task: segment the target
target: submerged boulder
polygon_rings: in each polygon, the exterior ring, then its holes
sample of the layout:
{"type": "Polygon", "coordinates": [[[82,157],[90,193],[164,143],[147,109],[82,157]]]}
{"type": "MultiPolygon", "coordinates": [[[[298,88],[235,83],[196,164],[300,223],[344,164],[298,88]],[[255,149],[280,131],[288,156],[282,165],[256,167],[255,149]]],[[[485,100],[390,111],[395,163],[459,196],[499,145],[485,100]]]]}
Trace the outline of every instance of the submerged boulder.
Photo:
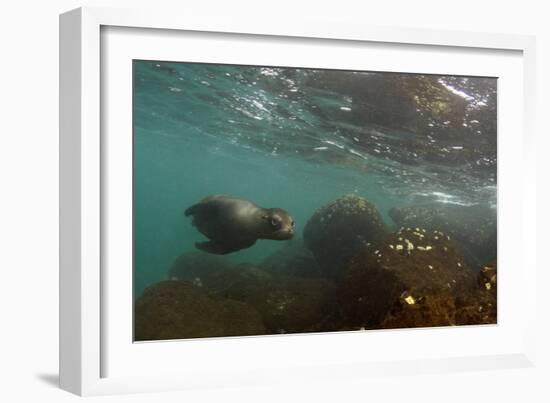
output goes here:
{"type": "Polygon", "coordinates": [[[456,318],[457,325],[497,324],[497,262],[482,266],[477,276],[477,287],[471,295],[459,302],[456,318]]]}
{"type": "Polygon", "coordinates": [[[216,296],[221,298],[242,301],[258,310],[262,316],[263,322],[271,333],[292,333],[317,330],[321,331],[318,326],[331,312],[335,307],[335,285],[323,279],[309,279],[271,274],[251,265],[240,265],[231,269],[220,272],[205,279],[204,287],[208,289],[216,296]]]}
{"type": "Polygon", "coordinates": [[[341,197],[317,210],[309,220],[304,229],[304,240],[306,245],[312,252],[323,273],[329,278],[338,280],[342,278],[353,256],[357,255],[361,250],[384,237],[387,231],[386,227],[377,209],[366,199],[353,194],[341,197]]]}
{"type": "Polygon", "coordinates": [[[390,210],[390,216],[397,226],[404,227],[423,227],[430,231],[437,230],[444,232],[452,237],[460,254],[464,256],[470,268],[476,268],[489,261],[495,260],[497,256],[497,219],[496,210],[488,206],[477,205],[473,206],[463,206],[451,204],[438,204],[394,208],[390,210]]]}
{"type": "Polygon", "coordinates": [[[273,282],[273,275],[251,264],[243,263],[227,269],[218,271],[204,277],[202,283],[205,288],[210,293],[217,296],[232,298],[238,300],[250,300],[250,295],[256,294],[258,290],[262,290],[273,282]]]}
{"type": "Polygon", "coordinates": [[[422,227],[403,229],[388,237],[357,256],[353,260],[341,290],[341,305],[346,325],[353,327],[375,328],[409,326],[435,326],[449,323],[454,313],[454,297],[466,295],[474,286],[474,279],[471,272],[467,270],[464,260],[456,251],[450,237],[439,231],[428,231],[422,227]]]}
{"type": "Polygon", "coordinates": [[[277,285],[269,289],[267,294],[258,307],[262,315],[264,322],[268,328],[277,333],[291,333],[311,331],[327,331],[335,329],[320,326],[330,315],[335,306],[335,286],[324,279],[302,279],[287,277],[280,279],[277,285]]]}
{"type": "Polygon", "coordinates": [[[266,330],[259,314],[255,309],[242,302],[225,299],[215,299],[208,295],[201,289],[186,281],[163,281],[148,287],[138,299],[135,304],[134,319],[134,337],[136,341],[179,339],[207,337],[254,335],[265,334],[266,330]]]}
{"type": "Polygon", "coordinates": [[[323,273],[311,251],[307,249],[302,241],[295,240],[286,243],[283,247],[266,258],[260,265],[265,270],[270,273],[281,275],[293,276],[303,278],[318,278],[323,276],[323,273]]]}
{"type": "Polygon", "coordinates": [[[449,293],[434,294],[430,294],[416,298],[407,292],[404,292],[385,317],[381,324],[381,328],[410,328],[425,327],[448,326],[455,325],[455,313],[456,309],[454,296],[449,293]]]}
{"type": "Polygon", "coordinates": [[[172,280],[187,280],[193,282],[198,285],[202,283],[203,278],[221,270],[232,267],[232,264],[225,258],[221,256],[195,251],[182,254],[175,259],[169,269],[168,274],[168,278],[172,280]]]}

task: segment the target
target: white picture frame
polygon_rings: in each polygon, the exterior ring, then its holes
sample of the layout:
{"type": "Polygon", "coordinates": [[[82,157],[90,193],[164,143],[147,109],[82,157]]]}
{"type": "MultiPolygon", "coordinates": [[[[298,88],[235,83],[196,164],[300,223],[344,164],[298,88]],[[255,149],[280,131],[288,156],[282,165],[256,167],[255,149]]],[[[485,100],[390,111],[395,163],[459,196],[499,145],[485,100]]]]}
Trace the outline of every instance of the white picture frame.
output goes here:
{"type": "MultiPolygon", "coordinates": [[[[364,26],[308,20],[284,25],[240,19],[213,20],[164,11],[81,8],[61,15],[60,20],[60,384],[62,388],[80,395],[128,393],[221,386],[239,386],[306,379],[330,380],[384,373],[394,375],[409,373],[528,367],[535,363],[535,290],[536,266],[527,235],[535,232],[534,199],[534,138],[535,44],[533,36],[364,26]],[[318,42],[335,50],[349,45],[362,53],[362,46],[375,46],[383,50],[390,48],[398,56],[416,52],[433,61],[432,72],[459,74],[468,68],[455,61],[471,55],[481,61],[478,72],[489,72],[501,63],[508,90],[499,94],[499,322],[496,326],[339,333],[328,335],[268,336],[134,344],[128,338],[128,299],[123,288],[127,277],[113,272],[110,259],[122,258],[109,247],[111,242],[129,243],[128,221],[119,221],[121,215],[105,213],[124,207],[124,193],[115,206],[110,194],[116,190],[124,192],[128,171],[118,170],[109,161],[115,151],[127,167],[128,156],[124,157],[124,135],[110,135],[118,123],[128,125],[128,116],[118,110],[114,119],[110,108],[117,102],[128,103],[127,88],[102,76],[107,74],[124,74],[125,60],[111,67],[105,57],[132,58],[131,36],[142,35],[140,56],[148,52],[152,60],[181,60],[169,56],[184,33],[192,33],[195,39],[215,34],[215,40],[237,38],[258,46],[295,44],[301,49],[309,49],[318,42]],[[338,354],[316,355],[319,349],[344,345],[338,354]],[[510,155],[522,154],[522,166],[510,169],[510,155]],[[502,340],[493,346],[475,346],[482,340],[502,340]],[[156,52],[147,47],[156,41],[165,43],[156,52]],[[513,293],[516,297],[513,307],[504,297],[513,293]],[[362,345],[368,353],[354,353],[352,348],[362,345]],[[429,52],[443,52],[449,59],[437,58],[429,52]],[[112,296],[118,289],[121,302],[112,296]],[[517,270],[506,270],[507,262],[517,270]],[[176,359],[184,351],[186,360],[176,359]],[[407,347],[389,349],[391,345],[407,347]]],[[[211,56],[209,61],[223,63],[242,51],[235,46],[211,56]]],[[[250,52],[258,64],[274,56],[250,52]]],[[[199,47],[195,48],[193,60],[202,60],[199,47]]],[[[419,64],[408,69],[427,69],[426,65],[419,64]]]]}

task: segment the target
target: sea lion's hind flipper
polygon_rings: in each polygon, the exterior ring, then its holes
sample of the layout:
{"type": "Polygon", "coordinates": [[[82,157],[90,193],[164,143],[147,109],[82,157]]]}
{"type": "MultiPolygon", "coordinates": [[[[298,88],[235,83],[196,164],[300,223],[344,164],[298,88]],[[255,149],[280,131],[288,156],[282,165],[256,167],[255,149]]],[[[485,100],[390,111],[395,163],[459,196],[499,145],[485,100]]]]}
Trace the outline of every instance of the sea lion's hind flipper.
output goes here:
{"type": "Polygon", "coordinates": [[[185,210],[184,213],[185,216],[193,215],[197,213],[201,206],[199,202],[198,204],[193,205],[185,210]]]}

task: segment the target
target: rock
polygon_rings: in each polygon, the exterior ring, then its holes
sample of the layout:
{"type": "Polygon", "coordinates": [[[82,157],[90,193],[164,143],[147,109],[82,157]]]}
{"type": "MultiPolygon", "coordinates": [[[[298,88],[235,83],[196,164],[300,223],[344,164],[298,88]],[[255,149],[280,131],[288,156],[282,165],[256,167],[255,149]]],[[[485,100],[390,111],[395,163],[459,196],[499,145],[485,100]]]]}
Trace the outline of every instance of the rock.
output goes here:
{"type": "Polygon", "coordinates": [[[394,327],[407,326],[412,323],[422,326],[434,326],[444,324],[453,317],[453,299],[467,294],[474,286],[474,277],[466,268],[464,260],[456,251],[450,238],[442,232],[429,232],[422,227],[403,229],[391,235],[354,258],[341,291],[341,304],[346,324],[351,327],[380,328],[385,326],[394,327]],[[408,312],[413,316],[407,318],[408,312]]]}
{"type": "Polygon", "coordinates": [[[367,199],[352,194],[343,196],[317,210],[309,220],[304,229],[304,240],[306,245],[312,252],[321,269],[327,277],[338,280],[342,278],[352,258],[367,246],[381,239],[387,232],[386,227],[378,211],[367,199]]]}
{"type": "Polygon", "coordinates": [[[465,257],[467,263],[472,269],[480,266],[485,262],[495,260],[497,255],[497,221],[496,210],[481,205],[471,206],[464,206],[440,203],[436,204],[395,208],[391,209],[389,214],[398,227],[422,227],[430,231],[438,230],[449,234],[455,242],[458,252],[465,257]]]}
{"type": "Polygon", "coordinates": [[[331,313],[335,306],[335,286],[324,279],[309,279],[271,274],[250,265],[240,265],[231,269],[219,272],[205,279],[205,287],[211,290],[215,296],[245,302],[259,311],[266,326],[271,333],[294,333],[318,329],[318,325],[331,313]]]}
{"type": "Polygon", "coordinates": [[[215,295],[225,297],[229,295],[237,295],[237,292],[232,290],[240,290],[241,295],[238,296],[237,300],[244,300],[248,294],[254,293],[256,289],[261,289],[272,281],[273,275],[251,264],[246,263],[242,263],[226,269],[215,272],[203,277],[203,284],[207,291],[215,295]]]}
{"type": "Polygon", "coordinates": [[[497,324],[497,280],[496,273],[497,267],[496,262],[483,266],[480,270],[477,277],[477,289],[468,297],[459,303],[456,318],[456,324],[461,325],[497,324]]]}
{"type": "Polygon", "coordinates": [[[199,285],[201,284],[204,277],[218,271],[232,267],[232,264],[225,258],[221,256],[200,252],[187,252],[177,257],[174,261],[169,269],[168,274],[169,279],[174,280],[187,280],[199,285]]]}
{"type": "Polygon", "coordinates": [[[260,265],[265,271],[278,275],[283,275],[304,278],[318,278],[324,275],[310,250],[306,248],[302,241],[291,241],[264,260],[260,265]]]}
{"type": "Polygon", "coordinates": [[[135,323],[134,332],[136,341],[179,339],[207,337],[254,335],[265,334],[266,330],[259,314],[255,309],[241,302],[224,299],[215,299],[205,293],[203,289],[194,286],[186,281],[163,281],[148,287],[138,299],[135,304],[135,323]]]}
{"type": "Polygon", "coordinates": [[[292,333],[314,331],[328,331],[335,330],[326,319],[331,317],[336,304],[336,287],[331,283],[322,279],[302,279],[287,277],[281,279],[277,287],[270,289],[264,303],[258,306],[267,327],[278,333],[292,333]]]}
{"type": "Polygon", "coordinates": [[[381,327],[386,329],[391,328],[410,328],[425,327],[450,326],[455,324],[455,298],[451,293],[433,294],[415,298],[406,291],[400,297],[398,301],[386,316],[382,322],[381,327]]]}
{"type": "Polygon", "coordinates": [[[497,282],[497,265],[496,261],[482,267],[479,272],[477,278],[478,285],[481,290],[487,291],[496,298],[497,282]]]}

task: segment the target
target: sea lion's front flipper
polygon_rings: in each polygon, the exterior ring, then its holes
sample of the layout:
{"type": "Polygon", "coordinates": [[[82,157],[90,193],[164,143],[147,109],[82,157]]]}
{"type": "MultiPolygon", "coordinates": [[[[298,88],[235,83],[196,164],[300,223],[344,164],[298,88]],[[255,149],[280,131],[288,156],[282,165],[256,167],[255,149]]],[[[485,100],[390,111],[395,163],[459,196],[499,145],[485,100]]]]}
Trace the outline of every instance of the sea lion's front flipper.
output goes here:
{"type": "Polygon", "coordinates": [[[201,242],[196,242],[195,244],[196,248],[209,253],[216,254],[227,254],[242,249],[247,248],[251,246],[255,243],[255,239],[254,240],[241,243],[226,243],[213,241],[201,242]]]}

